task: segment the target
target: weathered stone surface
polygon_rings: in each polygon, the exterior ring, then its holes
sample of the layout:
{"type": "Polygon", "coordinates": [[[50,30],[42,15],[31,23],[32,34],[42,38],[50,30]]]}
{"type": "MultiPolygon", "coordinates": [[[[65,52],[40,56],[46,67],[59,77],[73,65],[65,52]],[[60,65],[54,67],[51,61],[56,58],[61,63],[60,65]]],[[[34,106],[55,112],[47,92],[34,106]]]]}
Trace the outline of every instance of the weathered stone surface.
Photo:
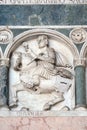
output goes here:
{"type": "Polygon", "coordinates": [[[75,75],[76,79],[75,77],[76,87],[75,85],[76,90],[75,88],[76,92],[75,90],[76,96],[76,105],[79,106],[77,105],[81,106],[84,105],[85,107],[86,103],[86,94],[85,81],[85,67],[83,66],[77,66],[75,69],[75,75]]]}
{"type": "MultiPolygon", "coordinates": [[[[40,24],[41,25],[86,25],[87,23],[87,6],[85,5],[38,5],[26,6],[28,5],[24,6],[17,6],[13,5],[9,6],[10,5],[6,6],[4,5],[2,6],[1,4],[0,9],[0,25],[30,25],[29,23],[29,19],[30,19],[32,15],[37,15],[37,17],[41,19],[40,24]]],[[[35,25],[37,25],[37,19],[35,24],[34,22],[35,25]]]]}
{"type": "MultiPolygon", "coordinates": [[[[34,6],[36,5],[32,6],[0,6],[0,25],[44,25],[87,25],[87,6],[85,5],[58,5],[40,6],[42,5],[34,6]]],[[[8,118],[10,117],[6,118],[0,118],[0,129],[3,130],[47,130],[87,130],[87,117],[54,117],[34,118],[12,117],[8,118]]],[[[77,74],[76,83],[78,88],[77,93],[78,102],[77,100],[76,103],[83,104],[81,103],[85,103],[85,99],[84,90],[85,83],[84,79],[85,79],[84,75],[85,71],[83,68],[77,68],[76,70],[77,74]]],[[[0,90],[2,93],[0,96],[0,105],[1,105],[6,102],[5,96],[7,92],[6,90],[7,84],[6,80],[7,80],[6,74],[7,76],[7,68],[5,67],[1,67],[0,70],[1,74],[0,72],[1,77],[0,78],[0,82],[1,86],[0,87],[1,88],[0,90]]],[[[24,31],[28,29],[21,30],[23,29],[14,29],[13,31],[15,36],[24,31]]],[[[70,29],[59,29],[61,30],[59,31],[68,36],[70,31],[70,29]]],[[[5,51],[6,45],[1,45],[2,47],[3,52],[5,51]]],[[[83,45],[76,45],[79,50],[79,52],[82,46],[83,45]]],[[[83,115],[84,112],[81,111],[77,113],[79,113],[83,115]]],[[[5,113],[2,113],[2,117],[3,115],[5,113]]],[[[64,114],[66,115],[66,111],[64,114]]]]}
{"type": "Polygon", "coordinates": [[[50,118],[52,117],[42,118],[22,118],[18,117],[20,118],[0,118],[0,129],[3,130],[35,130],[33,129],[38,130],[78,130],[76,129],[81,130],[87,130],[87,117],[58,117],[50,118]]]}
{"type": "Polygon", "coordinates": [[[66,45],[65,41],[62,43],[59,38],[59,36],[57,41],[50,36],[44,35],[40,35],[38,36],[35,32],[36,39],[32,36],[32,40],[22,42],[22,44],[14,51],[12,56],[10,60],[11,62],[9,70],[9,105],[13,110],[15,105],[19,107],[15,109],[17,110],[21,110],[25,108],[29,110],[33,110],[34,111],[38,110],[41,111],[51,110],[55,110],[57,111],[62,109],[66,106],[68,110],[74,108],[73,104],[74,102],[73,98],[71,94],[73,86],[73,78],[74,80],[73,73],[73,58],[72,60],[73,55],[72,50],[69,51],[71,52],[66,54],[71,56],[67,58],[65,54],[64,56],[65,50],[66,50],[67,53],[69,50],[68,46],[66,45]],[[22,95],[26,95],[24,97],[24,99],[22,95]],[[68,101],[67,103],[67,99],[71,99],[68,101]],[[64,49],[63,50],[63,46],[66,48],[64,49]],[[60,101],[62,105],[57,105],[60,104],[60,101]],[[43,44],[45,46],[40,46],[43,44]],[[66,96],[66,92],[67,94],[69,96],[66,96]],[[61,49],[59,49],[59,45],[60,47],[61,49]],[[62,45],[60,44],[64,44],[65,45],[62,45]],[[66,103],[62,102],[65,101],[66,103]],[[56,45],[59,44],[58,46],[56,45]]]}
{"type": "MultiPolygon", "coordinates": [[[[11,29],[11,30],[13,33],[14,37],[20,34],[21,33],[25,32],[23,31],[28,31],[30,29],[25,29],[19,28],[21,29],[11,29]]],[[[69,37],[69,32],[70,34],[71,29],[66,29],[68,28],[62,29],[54,29],[56,28],[52,29],[55,30],[69,37]]],[[[81,47],[82,49],[83,44],[76,44],[76,46],[80,53],[81,47]]],[[[4,52],[7,46],[7,44],[0,44],[1,47],[3,51],[4,52]]],[[[31,24],[34,25],[34,23],[31,24]]],[[[32,29],[31,27],[30,30],[32,29]]],[[[38,18],[37,19],[38,21],[38,18]]],[[[37,22],[37,24],[38,24],[38,23],[37,22]]]]}
{"type": "Polygon", "coordinates": [[[7,89],[8,85],[8,68],[5,66],[1,66],[0,69],[0,105],[6,105],[7,89]]]}

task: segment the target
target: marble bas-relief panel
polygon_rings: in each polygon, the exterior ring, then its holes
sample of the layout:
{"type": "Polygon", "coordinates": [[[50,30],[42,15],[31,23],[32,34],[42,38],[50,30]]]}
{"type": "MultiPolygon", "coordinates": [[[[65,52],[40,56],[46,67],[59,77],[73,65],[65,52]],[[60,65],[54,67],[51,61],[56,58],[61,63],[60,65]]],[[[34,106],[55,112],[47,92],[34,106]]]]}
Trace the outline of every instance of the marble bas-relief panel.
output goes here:
{"type": "Polygon", "coordinates": [[[67,41],[63,39],[60,37],[56,38],[48,34],[40,33],[42,34],[36,34],[21,41],[12,53],[10,61],[9,76],[9,106],[11,110],[15,110],[20,111],[18,110],[38,111],[45,111],[49,110],[50,111],[55,110],[53,111],[66,110],[72,110],[75,106],[75,94],[74,75],[73,60],[74,56],[72,52],[68,46],[67,48],[67,41]]]}

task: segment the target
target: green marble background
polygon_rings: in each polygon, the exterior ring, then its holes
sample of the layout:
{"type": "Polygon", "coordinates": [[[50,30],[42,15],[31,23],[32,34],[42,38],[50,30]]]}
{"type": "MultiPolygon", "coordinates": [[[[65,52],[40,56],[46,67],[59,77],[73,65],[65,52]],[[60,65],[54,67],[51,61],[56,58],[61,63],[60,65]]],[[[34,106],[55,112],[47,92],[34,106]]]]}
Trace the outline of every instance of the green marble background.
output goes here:
{"type": "Polygon", "coordinates": [[[16,5],[0,5],[0,25],[86,25],[87,23],[87,5],[30,5],[32,6],[26,5],[22,6],[16,5]]]}

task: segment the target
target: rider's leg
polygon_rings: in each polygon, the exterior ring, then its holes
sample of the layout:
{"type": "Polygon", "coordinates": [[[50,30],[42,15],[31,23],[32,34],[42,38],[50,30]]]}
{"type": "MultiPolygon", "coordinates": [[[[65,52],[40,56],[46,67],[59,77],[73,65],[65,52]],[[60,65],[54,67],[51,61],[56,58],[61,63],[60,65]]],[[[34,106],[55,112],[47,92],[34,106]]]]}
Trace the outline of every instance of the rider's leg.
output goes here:
{"type": "Polygon", "coordinates": [[[19,91],[23,91],[25,89],[23,85],[20,83],[18,84],[13,86],[10,93],[9,105],[10,107],[15,106],[17,106],[17,100],[18,102],[17,93],[19,91]]]}
{"type": "Polygon", "coordinates": [[[33,75],[33,85],[35,86],[39,86],[40,82],[40,79],[38,75],[33,75]]]}

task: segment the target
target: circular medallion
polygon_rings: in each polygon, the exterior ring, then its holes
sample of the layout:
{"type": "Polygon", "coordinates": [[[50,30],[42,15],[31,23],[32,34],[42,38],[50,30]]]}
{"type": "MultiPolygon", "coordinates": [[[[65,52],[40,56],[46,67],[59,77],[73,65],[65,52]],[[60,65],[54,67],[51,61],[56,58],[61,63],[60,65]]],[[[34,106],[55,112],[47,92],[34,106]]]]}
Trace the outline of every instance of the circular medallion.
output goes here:
{"type": "Polygon", "coordinates": [[[73,29],[70,33],[70,35],[69,35],[72,40],[75,44],[80,44],[86,41],[86,37],[87,33],[83,28],[77,28],[73,29]]]}
{"type": "Polygon", "coordinates": [[[13,37],[13,33],[8,29],[6,28],[1,28],[0,31],[0,44],[7,44],[11,42],[12,42],[13,37]]]}

